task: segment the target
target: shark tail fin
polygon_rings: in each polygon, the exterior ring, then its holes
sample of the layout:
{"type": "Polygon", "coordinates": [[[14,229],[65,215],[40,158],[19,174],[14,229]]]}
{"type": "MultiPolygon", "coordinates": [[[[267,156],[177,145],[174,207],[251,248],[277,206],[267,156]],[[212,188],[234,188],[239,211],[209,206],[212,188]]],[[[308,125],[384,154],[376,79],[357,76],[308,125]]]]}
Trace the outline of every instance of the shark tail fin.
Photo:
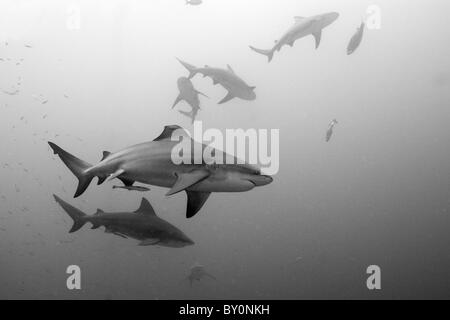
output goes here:
{"type": "Polygon", "coordinates": [[[57,154],[74,175],[78,178],[79,182],[77,189],[75,193],[74,197],[80,196],[87,188],[92,180],[96,176],[87,170],[92,167],[92,165],[72,155],[61,148],[52,142],[47,142],[53,150],[55,154],[57,154]]]}
{"type": "Polygon", "coordinates": [[[260,54],[265,55],[268,57],[268,62],[272,62],[271,61],[273,57],[273,50],[269,50],[259,49],[252,46],[249,46],[252,50],[260,54]]]}
{"type": "Polygon", "coordinates": [[[177,58],[177,59],[189,72],[189,76],[188,78],[190,79],[196,75],[198,71],[196,67],[177,58]]]}
{"type": "Polygon", "coordinates": [[[87,221],[85,218],[86,214],[74,207],[64,201],[57,196],[53,195],[57,203],[66,211],[69,216],[73,219],[74,223],[72,227],[69,232],[70,233],[74,232],[80,229],[87,221]]]}

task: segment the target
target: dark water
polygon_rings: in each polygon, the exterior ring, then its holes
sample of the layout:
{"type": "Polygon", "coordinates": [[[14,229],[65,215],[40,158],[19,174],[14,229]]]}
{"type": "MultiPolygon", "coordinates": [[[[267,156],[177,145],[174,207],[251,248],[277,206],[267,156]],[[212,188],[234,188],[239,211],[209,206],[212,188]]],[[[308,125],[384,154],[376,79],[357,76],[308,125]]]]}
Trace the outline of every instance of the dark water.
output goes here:
{"type": "Polygon", "coordinates": [[[0,144],[0,299],[120,298],[161,299],[234,298],[238,299],[361,298],[449,298],[450,159],[449,98],[450,52],[447,16],[450,6],[446,0],[420,1],[273,1],[205,0],[201,6],[186,6],[183,1],[3,1],[0,5],[0,89],[0,144]],[[201,98],[203,107],[198,116],[205,128],[259,128],[280,130],[280,169],[270,185],[244,193],[213,194],[195,219],[185,219],[185,194],[164,197],[167,189],[155,187],[147,194],[112,189],[113,181],[100,186],[91,185],[80,198],[72,199],[77,180],[47,146],[50,139],[90,163],[100,160],[103,149],[113,151],[156,138],[166,124],[177,124],[191,130],[190,120],[170,108],[177,94],[176,79],[188,75],[175,56],[199,66],[231,66],[249,84],[256,87],[256,101],[233,100],[218,106],[226,91],[197,75],[193,84],[211,99],[201,98]],[[106,211],[132,211],[138,208],[141,197],[145,194],[159,215],[186,232],[197,244],[181,249],[136,246],[136,242],[85,227],[74,234],[68,234],[72,221],[52,199],[54,193],[91,215],[98,207],[106,211]],[[331,11],[340,13],[339,19],[323,31],[321,46],[316,51],[311,35],[276,53],[271,63],[247,47],[269,48],[293,22],[293,15],[308,16],[331,11]],[[346,55],[346,45],[365,16],[369,4],[381,8],[381,29],[366,31],[360,47],[351,57],[346,55]],[[218,280],[205,279],[190,286],[184,280],[191,266],[200,262],[218,280]],[[379,265],[382,271],[382,289],[377,292],[366,289],[366,266],[379,265]],[[68,265],[79,265],[82,273],[82,290],[67,290],[66,285],[68,265]],[[333,117],[340,121],[329,144],[325,142],[325,131],[333,117]],[[79,29],[73,20],[79,10],[79,29]]]}

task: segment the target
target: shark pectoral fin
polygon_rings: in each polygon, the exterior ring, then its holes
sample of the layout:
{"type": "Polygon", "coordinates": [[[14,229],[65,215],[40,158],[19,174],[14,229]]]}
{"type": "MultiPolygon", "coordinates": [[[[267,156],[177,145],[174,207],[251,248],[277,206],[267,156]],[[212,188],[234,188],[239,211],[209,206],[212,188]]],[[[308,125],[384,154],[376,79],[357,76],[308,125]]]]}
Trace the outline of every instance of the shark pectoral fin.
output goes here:
{"type": "Polygon", "coordinates": [[[196,89],[196,93],[203,96],[207,98],[208,98],[210,97],[205,94],[197,90],[196,89]]]}
{"type": "Polygon", "coordinates": [[[181,93],[180,93],[175,100],[172,106],[172,109],[182,100],[181,93]]]}
{"type": "Polygon", "coordinates": [[[194,122],[195,118],[195,116],[193,112],[188,112],[180,110],[179,109],[179,113],[183,114],[183,115],[188,117],[190,118],[192,123],[194,122]]]}
{"type": "Polygon", "coordinates": [[[148,238],[150,239],[146,239],[142,241],[137,245],[141,246],[144,246],[155,245],[160,242],[160,239],[158,238],[148,238]]]}
{"type": "Polygon", "coordinates": [[[107,177],[105,176],[98,176],[98,180],[97,185],[101,185],[105,181],[107,177]]]}
{"type": "Polygon", "coordinates": [[[124,178],[119,178],[121,177],[117,178],[122,181],[124,185],[129,187],[133,185],[135,181],[124,178]]]}
{"type": "Polygon", "coordinates": [[[107,180],[109,181],[114,179],[116,178],[125,172],[125,170],[123,169],[118,169],[118,170],[109,176],[107,180]]]}
{"type": "Polygon", "coordinates": [[[209,176],[210,174],[207,170],[201,169],[197,170],[195,170],[187,173],[183,173],[177,174],[177,180],[170,190],[167,192],[166,196],[172,195],[186,189],[187,188],[201,181],[209,176]]]}
{"type": "Polygon", "coordinates": [[[323,30],[319,30],[319,31],[313,33],[312,35],[314,36],[315,40],[315,44],[316,44],[315,48],[317,49],[319,47],[321,39],[322,31],[323,30]]]}
{"type": "Polygon", "coordinates": [[[234,98],[235,96],[230,92],[228,92],[228,93],[222,100],[217,103],[220,104],[221,104],[226,102],[234,98]]]}
{"type": "Polygon", "coordinates": [[[211,193],[209,192],[203,192],[187,191],[186,189],[187,197],[187,203],[186,218],[190,218],[192,217],[200,210],[207,200],[211,193]]]}

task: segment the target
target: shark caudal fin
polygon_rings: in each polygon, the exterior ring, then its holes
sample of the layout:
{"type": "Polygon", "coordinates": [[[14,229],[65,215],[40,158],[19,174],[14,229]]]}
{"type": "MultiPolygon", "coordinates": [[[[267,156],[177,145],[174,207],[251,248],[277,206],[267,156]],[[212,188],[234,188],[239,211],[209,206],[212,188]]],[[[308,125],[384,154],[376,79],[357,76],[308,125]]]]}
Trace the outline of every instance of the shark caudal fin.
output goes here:
{"type": "Polygon", "coordinates": [[[74,207],[64,201],[57,196],[53,195],[57,203],[66,211],[69,216],[73,219],[74,223],[72,227],[69,232],[70,233],[74,232],[80,229],[87,221],[85,218],[86,214],[74,207]]]}
{"type": "Polygon", "coordinates": [[[79,182],[77,189],[75,193],[74,197],[80,196],[87,188],[92,180],[96,176],[86,171],[92,166],[92,165],[72,155],[61,148],[52,142],[48,142],[48,143],[54,152],[54,154],[57,154],[74,175],[78,178],[79,182]]]}
{"type": "Polygon", "coordinates": [[[272,62],[270,61],[272,60],[274,51],[273,50],[269,50],[259,49],[252,46],[249,46],[252,50],[260,54],[264,55],[268,57],[268,62],[272,62]]]}
{"type": "Polygon", "coordinates": [[[189,72],[189,76],[188,78],[190,79],[196,75],[198,71],[196,67],[177,58],[176,58],[189,72]]]}

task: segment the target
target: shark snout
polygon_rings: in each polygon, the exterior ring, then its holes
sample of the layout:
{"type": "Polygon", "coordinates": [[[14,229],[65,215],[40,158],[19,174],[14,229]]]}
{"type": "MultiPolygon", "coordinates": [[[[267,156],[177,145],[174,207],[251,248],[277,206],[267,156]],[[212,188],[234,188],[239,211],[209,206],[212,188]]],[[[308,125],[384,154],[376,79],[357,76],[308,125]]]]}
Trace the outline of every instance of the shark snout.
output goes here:
{"type": "Polygon", "coordinates": [[[256,187],[261,186],[263,186],[269,184],[273,181],[273,178],[271,176],[265,175],[256,175],[249,177],[248,180],[253,183],[256,187]]]}
{"type": "Polygon", "coordinates": [[[181,234],[178,239],[180,243],[181,247],[190,246],[195,244],[195,242],[187,236],[185,234],[181,234]]]}

